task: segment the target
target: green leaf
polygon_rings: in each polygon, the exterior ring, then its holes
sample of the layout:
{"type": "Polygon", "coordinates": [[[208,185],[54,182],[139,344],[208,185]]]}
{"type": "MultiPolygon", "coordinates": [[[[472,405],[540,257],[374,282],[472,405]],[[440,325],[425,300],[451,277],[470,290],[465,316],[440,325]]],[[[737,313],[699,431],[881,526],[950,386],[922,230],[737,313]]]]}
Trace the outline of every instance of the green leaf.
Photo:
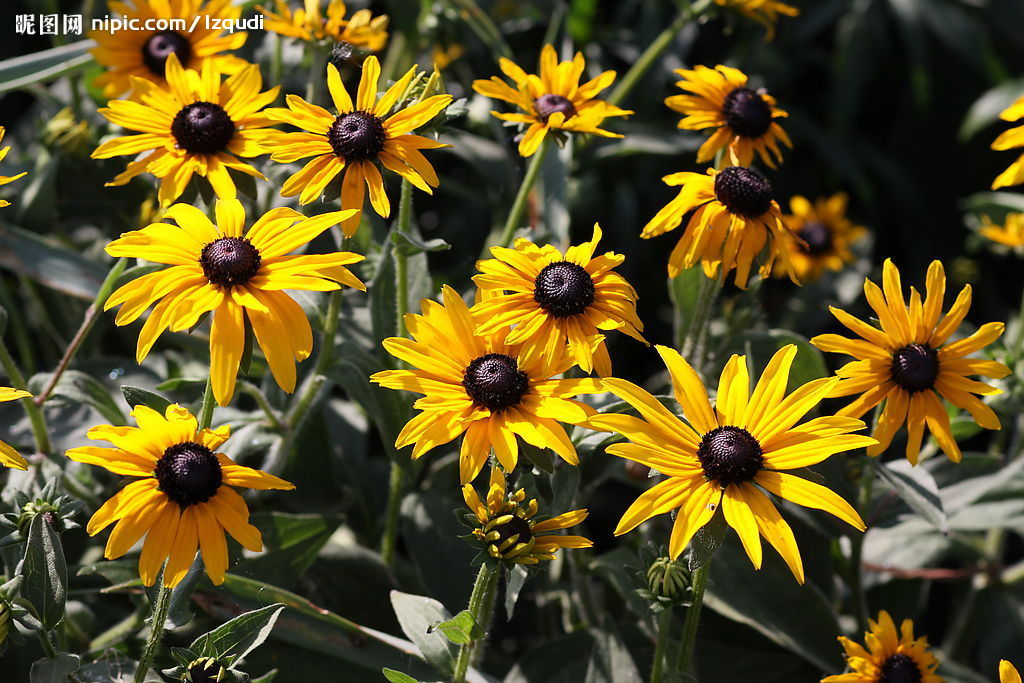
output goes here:
{"type": "Polygon", "coordinates": [[[590,629],[594,639],[594,646],[591,652],[584,683],[639,683],[643,680],[628,649],[610,619],[602,629],[590,629]]]}
{"type": "Polygon", "coordinates": [[[81,40],[69,44],[5,60],[0,63],[0,94],[29,86],[33,84],[54,79],[66,73],[79,69],[92,62],[92,56],[86,52],[96,44],[90,40],[81,40]]]}
{"type": "Polygon", "coordinates": [[[744,343],[749,343],[752,355],[759,365],[754,371],[758,371],[766,365],[774,353],[785,346],[792,344],[797,347],[797,353],[791,368],[788,386],[790,391],[806,383],[829,375],[823,354],[804,337],[788,330],[774,329],[764,333],[750,333],[742,337],[744,343]]]}
{"type": "Polygon", "coordinates": [[[984,128],[999,120],[1000,113],[1008,107],[1024,93],[1024,79],[1016,79],[999,85],[987,91],[973,103],[964,118],[959,131],[959,139],[963,142],[968,140],[984,128]]]}
{"type": "Polygon", "coordinates": [[[687,336],[701,291],[703,282],[705,278],[702,267],[698,265],[681,271],[677,277],[668,279],[669,296],[673,306],[673,327],[677,344],[687,336]]]}
{"type": "MultiPolygon", "coordinates": [[[[367,380],[370,375],[385,368],[378,359],[353,344],[346,342],[341,345],[336,359],[326,373],[330,380],[344,388],[348,395],[364,409],[377,427],[388,452],[393,452],[393,445],[402,428],[411,416],[411,407],[410,394],[384,388],[367,380]]],[[[402,461],[409,462],[406,457],[402,461]]]]}
{"type": "Polygon", "coordinates": [[[22,594],[35,608],[40,619],[47,630],[53,630],[64,615],[67,591],[67,570],[63,551],[59,536],[45,520],[44,515],[36,515],[31,522],[21,572],[25,578],[22,588],[22,594]]]}
{"type": "Polygon", "coordinates": [[[963,207],[966,212],[981,216],[987,216],[994,221],[1001,222],[1005,219],[1006,214],[1013,212],[1024,212],[1024,194],[1010,192],[981,192],[970,195],[963,202],[963,207]]]}
{"type": "Polygon", "coordinates": [[[80,656],[67,653],[58,653],[56,658],[44,658],[32,663],[29,678],[30,683],[67,683],[69,675],[74,674],[80,667],[80,656]]]}
{"type": "Polygon", "coordinates": [[[412,677],[408,675],[398,671],[385,667],[381,670],[386,680],[392,683],[418,683],[418,681],[412,677]]]}
{"type": "Polygon", "coordinates": [[[249,522],[261,530],[268,552],[239,563],[235,570],[255,578],[279,585],[291,584],[297,581],[312,564],[321,549],[341,523],[342,519],[339,515],[296,514],[273,512],[254,513],[249,522]]]}
{"type": "Polygon", "coordinates": [[[219,660],[240,660],[265,641],[270,634],[281,612],[287,606],[282,603],[276,603],[240,615],[215,629],[195,639],[188,648],[205,656],[209,656],[219,660]]]}
{"type": "MultiPolygon", "coordinates": [[[[89,405],[95,408],[106,420],[115,425],[123,425],[127,422],[124,414],[111,396],[109,390],[97,379],[83,372],[76,370],[66,370],[62,375],[53,390],[52,394],[64,397],[75,403],[89,405]]],[[[48,384],[53,373],[47,373],[34,376],[30,381],[30,385],[42,387],[48,384]]]]}
{"type": "Polygon", "coordinates": [[[59,292],[82,299],[92,301],[105,277],[106,269],[92,260],[87,259],[79,253],[53,243],[34,233],[5,223],[0,223],[0,267],[25,275],[33,280],[59,292]]]}
{"type": "Polygon", "coordinates": [[[414,232],[402,233],[395,230],[390,233],[390,237],[395,248],[399,249],[407,255],[412,255],[424,252],[433,252],[444,251],[450,249],[451,245],[441,238],[437,238],[425,240],[414,232]]]}
{"type": "Polygon", "coordinates": [[[881,465],[876,468],[880,476],[910,508],[921,515],[944,534],[949,527],[936,482],[930,473],[922,467],[914,467],[907,460],[901,459],[881,465]]]}
{"type": "Polygon", "coordinates": [[[158,394],[142,388],[128,385],[122,385],[121,390],[127,404],[132,408],[138,405],[143,405],[152,409],[163,415],[171,402],[158,394]]]}
{"type": "Polygon", "coordinates": [[[528,576],[528,571],[523,565],[518,564],[509,572],[507,572],[508,580],[505,590],[505,608],[508,621],[511,621],[516,603],[528,576]]]}
{"type": "MultiPolygon", "coordinates": [[[[166,628],[171,629],[186,625],[192,621],[194,615],[191,608],[192,604],[192,595],[205,573],[202,559],[196,558],[184,578],[172,590],[168,610],[166,628]]],[[[156,585],[145,587],[151,605],[155,604],[162,589],[158,581],[156,585]]]]}
{"type": "Polygon", "coordinates": [[[690,571],[694,571],[706,565],[714,556],[722,544],[728,528],[721,508],[715,511],[710,521],[696,532],[691,543],[688,564],[690,571]]]}
{"type": "Polygon", "coordinates": [[[428,597],[409,594],[394,590],[390,594],[393,608],[403,632],[419,649],[425,659],[443,674],[449,676],[453,673],[456,651],[452,643],[441,634],[430,630],[433,624],[450,621],[451,616],[441,603],[428,597]]]}
{"type": "Polygon", "coordinates": [[[460,645],[470,643],[482,639],[486,634],[477,623],[472,614],[467,610],[463,610],[450,619],[439,623],[429,630],[439,630],[453,643],[460,645]]]}

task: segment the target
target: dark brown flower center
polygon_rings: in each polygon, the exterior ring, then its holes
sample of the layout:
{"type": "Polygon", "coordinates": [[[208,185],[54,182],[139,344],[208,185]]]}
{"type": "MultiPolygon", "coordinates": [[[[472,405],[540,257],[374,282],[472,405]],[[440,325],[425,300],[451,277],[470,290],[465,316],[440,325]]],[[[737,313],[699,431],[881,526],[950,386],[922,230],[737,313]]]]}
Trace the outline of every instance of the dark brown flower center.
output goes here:
{"type": "Polygon", "coordinates": [[[564,115],[565,119],[569,119],[576,114],[576,110],[572,102],[568,99],[562,96],[553,94],[546,94],[535,100],[534,104],[539,118],[543,123],[547,123],[550,116],[556,112],[560,112],[564,115]]]}
{"type": "Polygon", "coordinates": [[[887,659],[881,668],[881,677],[878,683],[920,683],[922,676],[920,669],[914,660],[909,656],[902,654],[895,654],[887,659]]]}
{"type": "Polygon", "coordinates": [[[246,238],[232,237],[223,237],[205,245],[198,260],[208,281],[213,284],[228,287],[245,284],[258,272],[262,261],[259,251],[246,238]]]}
{"type": "Polygon", "coordinates": [[[770,210],[773,197],[772,186],[765,176],[753,169],[739,166],[731,166],[723,169],[715,176],[714,189],[717,200],[724,205],[729,212],[749,218],[758,218],[770,210]]]}
{"type": "Polygon", "coordinates": [[[891,366],[891,377],[900,387],[910,393],[914,393],[932,388],[939,372],[939,365],[937,351],[926,344],[918,344],[914,343],[903,347],[893,354],[891,366]]]}
{"type": "Polygon", "coordinates": [[[534,299],[550,316],[561,318],[582,314],[594,301],[595,289],[592,277],[584,268],[577,264],[565,261],[560,261],[545,266],[535,278],[534,299]]]}
{"type": "Polygon", "coordinates": [[[225,150],[235,133],[235,124],[222,107],[215,103],[200,101],[188,105],[177,113],[171,124],[171,131],[178,147],[191,154],[213,154],[225,150]]]}
{"type": "Polygon", "coordinates": [[[152,73],[161,77],[165,76],[166,62],[168,58],[172,53],[176,55],[182,67],[187,67],[192,55],[192,46],[188,39],[176,32],[167,30],[154,33],[144,44],[142,50],[142,59],[144,64],[152,73]]]}
{"type": "Polygon", "coordinates": [[[797,234],[806,244],[806,246],[800,245],[803,250],[807,253],[814,256],[821,255],[827,253],[831,250],[833,243],[833,238],[832,231],[823,223],[819,221],[806,221],[797,234]]]}
{"type": "Polygon", "coordinates": [[[380,118],[368,112],[359,111],[338,115],[327,134],[328,140],[335,154],[349,162],[365,161],[375,159],[384,148],[387,137],[383,124],[380,118]]]}
{"type": "Polygon", "coordinates": [[[210,500],[217,492],[222,483],[222,469],[216,456],[208,447],[195,442],[189,441],[171,445],[157,462],[154,472],[160,490],[171,500],[183,508],[210,500]]]}
{"type": "Polygon", "coordinates": [[[716,427],[704,435],[698,448],[697,455],[707,478],[725,486],[749,481],[762,469],[763,461],[762,451],[759,442],[745,429],[732,426],[716,427]]]}
{"type": "Polygon", "coordinates": [[[512,543],[525,543],[530,541],[533,537],[531,527],[527,521],[517,516],[512,516],[512,520],[496,526],[492,529],[492,533],[496,531],[499,535],[497,539],[490,541],[490,544],[501,552],[503,544],[510,539],[515,536],[516,540],[512,543]]]}
{"type": "Polygon", "coordinates": [[[529,379],[526,372],[519,370],[516,360],[508,355],[494,353],[490,353],[475,359],[466,367],[462,383],[468,396],[472,399],[475,405],[497,412],[513,407],[519,403],[529,387],[529,379]]]}
{"type": "Polygon", "coordinates": [[[746,87],[740,87],[731,91],[724,99],[722,111],[728,125],[737,136],[759,138],[767,132],[772,122],[772,114],[770,106],[760,94],[746,87]]]}

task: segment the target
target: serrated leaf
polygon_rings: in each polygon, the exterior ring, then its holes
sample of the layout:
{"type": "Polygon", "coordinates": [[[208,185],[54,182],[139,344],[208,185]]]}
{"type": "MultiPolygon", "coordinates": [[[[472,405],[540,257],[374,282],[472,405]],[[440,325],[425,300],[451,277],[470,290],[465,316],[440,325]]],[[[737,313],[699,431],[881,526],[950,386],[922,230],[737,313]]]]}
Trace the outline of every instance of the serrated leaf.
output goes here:
{"type": "Polygon", "coordinates": [[[929,472],[923,468],[912,466],[908,461],[901,459],[893,462],[886,463],[876,468],[881,478],[887,482],[895,492],[911,509],[920,514],[934,526],[944,533],[948,530],[948,522],[935,480],[929,472]]]}
{"type": "Polygon", "coordinates": [[[463,610],[450,619],[439,623],[434,628],[442,632],[451,642],[459,645],[466,644],[482,639],[485,633],[468,610],[463,610]]]}
{"type": "Polygon", "coordinates": [[[121,390],[127,404],[132,408],[138,405],[143,405],[152,409],[163,415],[171,402],[165,398],[151,391],[138,387],[127,385],[122,385],[121,390]]]}
{"type": "Polygon", "coordinates": [[[67,591],[67,569],[63,551],[59,536],[45,520],[44,515],[35,515],[30,525],[21,572],[25,578],[22,587],[22,595],[34,606],[41,621],[47,630],[53,630],[64,615],[67,591]]]}
{"type": "Polygon", "coordinates": [[[240,660],[266,640],[273,628],[281,612],[287,606],[282,603],[275,603],[259,609],[244,613],[213,630],[196,638],[188,648],[205,656],[209,656],[219,660],[231,659],[240,660]]]}

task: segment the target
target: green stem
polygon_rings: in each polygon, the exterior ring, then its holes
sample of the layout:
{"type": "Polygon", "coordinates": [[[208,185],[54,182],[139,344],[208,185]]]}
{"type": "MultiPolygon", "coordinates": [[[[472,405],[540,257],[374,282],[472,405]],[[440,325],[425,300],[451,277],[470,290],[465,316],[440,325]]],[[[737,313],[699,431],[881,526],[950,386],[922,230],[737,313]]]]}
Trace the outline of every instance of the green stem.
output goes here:
{"type": "Polygon", "coordinates": [[[306,100],[312,104],[316,105],[320,99],[326,83],[326,66],[329,54],[329,51],[322,46],[313,44],[311,51],[311,64],[308,78],[306,94],[306,100]]]}
{"type": "Polygon", "coordinates": [[[667,606],[662,611],[658,620],[658,629],[651,674],[650,683],[661,683],[668,639],[672,621],[671,616],[672,606],[667,606]]]}
{"type": "Polygon", "coordinates": [[[474,584],[469,603],[468,610],[476,623],[485,634],[479,641],[473,641],[460,646],[452,679],[452,683],[463,683],[472,660],[480,655],[486,636],[492,615],[498,580],[500,573],[500,567],[492,567],[486,562],[481,566],[474,584]]]}
{"type": "Polygon", "coordinates": [[[112,266],[100,287],[93,301],[87,309],[82,323],[78,330],[66,349],[56,369],[52,374],[46,386],[34,399],[36,405],[42,405],[49,397],[63,374],[102,313],[104,305],[111,294],[117,281],[125,270],[128,259],[118,259],[112,266]]]}
{"type": "Polygon", "coordinates": [[[47,657],[54,660],[57,656],[57,652],[53,644],[50,640],[49,632],[48,632],[41,629],[36,631],[38,639],[47,657]]]}
{"type": "Polygon", "coordinates": [[[212,423],[212,419],[215,403],[212,386],[212,375],[207,381],[204,392],[201,406],[198,418],[198,429],[202,430],[210,427],[212,423]]]}
{"type": "Polygon", "coordinates": [[[286,428],[278,415],[276,410],[271,406],[267,398],[259,388],[250,383],[242,380],[238,385],[239,390],[249,394],[257,403],[263,411],[269,421],[272,428],[278,431],[282,431],[286,428]]]}
{"type": "MultiPolygon", "coordinates": [[[[161,642],[165,624],[170,605],[171,589],[161,585],[156,602],[152,607],[152,613],[151,630],[145,646],[134,677],[134,683],[143,683],[152,664],[156,652],[161,642]]],[[[162,571],[159,579],[162,583],[162,571]]]]}
{"type": "Polygon", "coordinates": [[[509,46],[505,40],[502,32],[487,13],[482,10],[474,0],[449,0],[449,4],[458,10],[458,14],[489,49],[496,61],[500,57],[511,59],[513,55],[509,46]]]}
{"type": "Polygon", "coordinates": [[[392,566],[395,558],[397,533],[400,513],[400,505],[405,486],[405,474],[401,465],[393,460],[391,464],[388,491],[388,497],[383,534],[381,544],[381,553],[383,561],[388,567],[392,566]]]}
{"type": "MultiPolygon", "coordinates": [[[[850,569],[850,584],[858,627],[858,632],[866,632],[868,628],[869,609],[863,579],[863,565],[862,556],[865,532],[851,536],[850,569]]],[[[858,509],[865,522],[870,518],[872,493],[875,476],[876,458],[865,454],[861,472],[858,496],[858,509]]],[[[877,422],[878,413],[876,409],[873,422],[877,422]]]]}
{"type": "Polygon", "coordinates": [[[684,26],[704,11],[710,4],[711,0],[696,0],[680,10],[673,22],[656,37],[614,88],[607,99],[608,104],[619,105],[632,90],[658,57],[668,48],[675,37],[684,26]]]}
{"type": "Polygon", "coordinates": [[[686,612],[676,670],[684,674],[690,671],[693,664],[693,654],[695,650],[696,640],[706,583],[711,561],[709,561],[693,572],[691,584],[691,602],[686,612]]]}
{"type": "Polygon", "coordinates": [[[710,278],[702,274],[698,296],[689,323],[685,329],[685,333],[680,341],[680,352],[699,372],[702,365],[703,340],[710,320],[714,301],[721,287],[724,274],[717,278],[710,278]]]}
{"type": "MultiPolygon", "coordinates": [[[[45,417],[40,407],[29,397],[20,399],[30,421],[37,452],[45,455],[50,453],[52,448],[47,429],[45,417]]],[[[0,337],[0,363],[7,374],[14,388],[24,391],[28,391],[27,382],[11,356],[6,346],[0,337]]]]}
{"type": "MultiPolygon", "coordinates": [[[[392,251],[395,265],[396,293],[397,337],[406,335],[405,315],[409,310],[408,258],[404,250],[406,246],[405,244],[392,244],[392,251]]],[[[406,180],[402,180],[399,208],[396,230],[401,235],[408,235],[411,229],[412,211],[412,185],[406,180]]]]}
{"type": "Polygon", "coordinates": [[[550,140],[546,138],[530,160],[528,167],[508,215],[498,242],[499,246],[511,246],[515,230],[519,227],[531,189],[539,176],[547,150],[550,145],[550,140]]]}

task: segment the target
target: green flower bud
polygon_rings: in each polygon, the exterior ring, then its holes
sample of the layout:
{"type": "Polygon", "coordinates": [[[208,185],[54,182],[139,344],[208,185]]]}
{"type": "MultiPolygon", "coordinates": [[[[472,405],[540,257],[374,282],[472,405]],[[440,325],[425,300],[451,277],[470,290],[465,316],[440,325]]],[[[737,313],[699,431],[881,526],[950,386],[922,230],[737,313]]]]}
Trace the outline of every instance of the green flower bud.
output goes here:
{"type": "Polygon", "coordinates": [[[647,581],[649,591],[658,598],[667,600],[676,604],[681,603],[686,599],[689,581],[689,572],[683,562],[665,557],[658,557],[650,566],[647,571],[647,581]]]}
{"type": "Polygon", "coordinates": [[[181,680],[188,683],[219,683],[225,679],[226,672],[225,668],[214,659],[209,657],[202,657],[190,663],[181,680]]]}

